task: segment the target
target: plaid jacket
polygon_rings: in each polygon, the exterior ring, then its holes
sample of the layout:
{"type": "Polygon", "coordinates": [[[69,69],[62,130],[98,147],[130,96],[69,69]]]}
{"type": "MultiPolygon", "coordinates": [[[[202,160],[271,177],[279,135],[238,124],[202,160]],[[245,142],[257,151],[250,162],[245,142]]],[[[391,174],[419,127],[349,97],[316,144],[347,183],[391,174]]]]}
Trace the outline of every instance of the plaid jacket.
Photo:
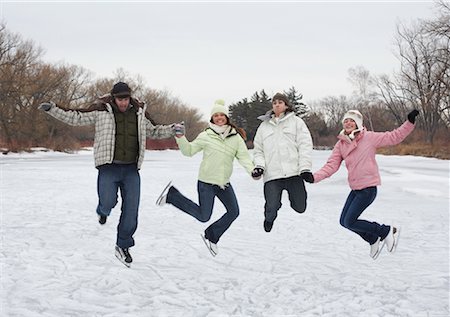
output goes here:
{"type": "MultiPolygon", "coordinates": [[[[116,128],[114,114],[111,104],[112,98],[102,98],[95,104],[88,109],[78,110],[72,110],[64,109],[53,104],[47,113],[57,119],[72,126],[76,126],[95,125],[94,152],[95,166],[112,163],[114,155],[115,140],[116,128]]],[[[145,117],[146,105],[132,98],[131,103],[133,106],[138,107],[137,113],[139,150],[137,168],[140,169],[144,159],[146,139],[147,137],[157,139],[169,138],[174,136],[174,132],[171,125],[153,125],[151,121],[145,117]]]]}

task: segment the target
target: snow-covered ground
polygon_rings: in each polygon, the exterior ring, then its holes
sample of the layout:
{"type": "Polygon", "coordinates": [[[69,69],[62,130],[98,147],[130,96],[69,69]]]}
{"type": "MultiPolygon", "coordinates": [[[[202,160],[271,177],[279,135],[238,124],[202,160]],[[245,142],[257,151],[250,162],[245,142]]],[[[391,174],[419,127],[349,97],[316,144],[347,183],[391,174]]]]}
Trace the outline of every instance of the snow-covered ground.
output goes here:
{"type": "MultiPolygon", "coordinates": [[[[339,225],[340,212],[349,191],[344,165],[333,177],[318,184],[308,184],[308,209],[303,215],[292,211],[286,198],[271,233],[263,232],[263,181],[253,181],[237,163],[232,180],[241,207],[241,215],[219,241],[219,255],[213,259],[199,236],[206,226],[171,206],[155,207],[154,202],[167,181],[172,180],[177,188],[196,201],[196,180],[201,154],[191,158],[184,157],[177,151],[148,151],[141,173],[142,184],[139,226],[135,236],[136,246],[130,249],[134,259],[131,269],[127,268],[114,257],[115,234],[120,212],[120,201],[105,226],[99,226],[96,213],[96,172],[91,151],[83,151],[77,154],[43,153],[6,155],[0,158],[1,226],[1,316],[287,316],[449,316],[449,161],[409,156],[378,156],[382,182],[376,200],[363,215],[366,219],[402,226],[402,234],[396,254],[389,254],[385,249],[376,261],[369,257],[369,246],[357,236],[339,225]]],[[[321,167],[331,152],[315,151],[313,155],[314,171],[321,167]]],[[[212,222],[225,211],[217,200],[212,222]]]]}

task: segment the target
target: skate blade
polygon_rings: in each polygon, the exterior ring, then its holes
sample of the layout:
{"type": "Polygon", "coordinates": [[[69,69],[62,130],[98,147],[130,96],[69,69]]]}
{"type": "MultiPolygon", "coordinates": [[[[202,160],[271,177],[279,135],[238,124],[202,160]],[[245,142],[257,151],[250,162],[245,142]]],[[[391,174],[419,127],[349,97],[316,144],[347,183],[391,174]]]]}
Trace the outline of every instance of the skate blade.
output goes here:
{"type": "Polygon", "coordinates": [[[395,252],[395,251],[397,248],[399,242],[400,232],[401,234],[401,229],[400,227],[396,227],[397,230],[396,235],[394,240],[394,244],[393,248],[391,252],[395,252]]]}
{"type": "Polygon", "coordinates": [[[381,245],[378,250],[378,251],[373,258],[375,261],[378,258],[386,243],[386,241],[383,241],[381,245]]]}
{"type": "Polygon", "coordinates": [[[157,199],[155,205],[160,206],[160,202],[162,199],[164,195],[164,194],[169,187],[171,186],[172,182],[173,181],[169,181],[169,182],[162,191],[161,193],[157,199]]]}
{"type": "Polygon", "coordinates": [[[124,262],[126,261],[123,259],[122,258],[118,252],[116,250],[115,254],[116,258],[123,264],[127,267],[130,268],[131,263],[124,262]]]}
{"type": "Polygon", "coordinates": [[[205,238],[203,234],[201,234],[202,239],[206,246],[209,251],[214,258],[217,254],[210,248],[208,243],[209,241],[205,238]]]}

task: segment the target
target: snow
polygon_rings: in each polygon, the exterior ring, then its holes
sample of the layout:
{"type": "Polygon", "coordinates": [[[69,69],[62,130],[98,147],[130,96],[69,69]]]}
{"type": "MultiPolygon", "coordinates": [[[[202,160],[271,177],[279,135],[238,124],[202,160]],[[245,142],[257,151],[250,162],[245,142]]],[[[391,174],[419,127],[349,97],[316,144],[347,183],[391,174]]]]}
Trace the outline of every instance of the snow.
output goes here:
{"type": "MultiPolygon", "coordinates": [[[[355,234],[339,226],[339,214],[349,191],[344,165],[333,177],[318,184],[308,184],[308,209],[303,215],[291,210],[285,193],[282,207],[271,234],[263,231],[263,181],[253,181],[236,162],[232,183],[240,203],[241,214],[219,242],[219,255],[212,257],[199,236],[207,226],[169,205],[157,208],[154,203],[160,192],[170,179],[181,192],[197,201],[196,184],[201,154],[189,159],[177,151],[147,151],[141,174],[142,184],[139,226],[135,236],[136,246],[129,250],[135,260],[128,269],[114,257],[116,229],[120,213],[120,201],[103,227],[98,224],[95,209],[97,201],[96,188],[96,174],[91,149],[74,154],[43,152],[4,155],[0,158],[1,228],[1,316],[449,316],[449,161],[410,156],[377,156],[382,180],[377,199],[362,216],[367,219],[401,226],[402,234],[396,254],[389,254],[385,249],[376,261],[369,257],[369,246],[355,234]]],[[[313,151],[314,171],[324,164],[331,151],[313,151]]],[[[211,222],[218,218],[225,210],[217,200],[211,222]]]]}

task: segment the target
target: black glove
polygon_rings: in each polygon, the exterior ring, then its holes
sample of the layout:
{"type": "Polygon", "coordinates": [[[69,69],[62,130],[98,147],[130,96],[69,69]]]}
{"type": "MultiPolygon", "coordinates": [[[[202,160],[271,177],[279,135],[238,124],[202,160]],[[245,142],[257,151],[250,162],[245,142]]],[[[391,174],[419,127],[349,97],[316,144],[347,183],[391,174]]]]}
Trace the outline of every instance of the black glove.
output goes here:
{"type": "Polygon", "coordinates": [[[414,124],[415,123],[415,119],[418,114],[419,116],[419,112],[418,110],[414,110],[410,112],[407,116],[408,120],[412,123],[414,124]]]}
{"type": "Polygon", "coordinates": [[[309,183],[314,183],[314,177],[312,173],[310,172],[303,172],[299,175],[303,178],[303,180],[309,183]]]}
{"type": "Polygon", "coordinates": [[[48,102],[43,102],[45,103],[41,103],[38,107],[39,110],[47,111],[51,108],[53,104],[48,102]]]}
{"type": "Polygon", "coordinates": [[[252,178],[256,180],[260,179],[264,172],[264,169],[261,167],[255,167],[252,172],[251,174],[252,178]]]}

